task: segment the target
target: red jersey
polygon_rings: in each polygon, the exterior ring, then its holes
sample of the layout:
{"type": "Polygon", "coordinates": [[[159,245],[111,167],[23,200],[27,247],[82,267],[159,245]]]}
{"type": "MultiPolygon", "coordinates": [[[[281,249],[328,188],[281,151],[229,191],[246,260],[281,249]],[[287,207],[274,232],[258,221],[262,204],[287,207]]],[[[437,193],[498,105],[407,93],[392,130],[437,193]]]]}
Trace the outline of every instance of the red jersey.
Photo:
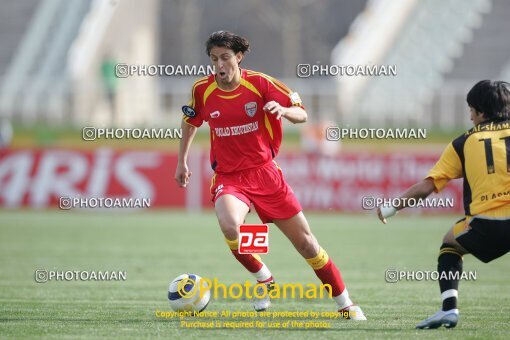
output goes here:
{"type": "Polygon", "coordinates": [[[220,90],[213,74],[197,81],[193,84],[191,101],[188,105],[183,107],[183,120],[187,123],[197,127],[201,126],[204,121],[209,122],[211,143],[210,158],[212,167],[216,172],[225,173],[254,168],[262,166],[277,156],[282,138],[282,120],[277,120],[276,115],[263,111],[263,106],[270,101],[277,101],[282,107],[298,106],[303,107],[298,94],[291,91],[287,86],[275,79],[262,73],[241,69],[240,85],[236,89],[229,91],[220,90]]]}

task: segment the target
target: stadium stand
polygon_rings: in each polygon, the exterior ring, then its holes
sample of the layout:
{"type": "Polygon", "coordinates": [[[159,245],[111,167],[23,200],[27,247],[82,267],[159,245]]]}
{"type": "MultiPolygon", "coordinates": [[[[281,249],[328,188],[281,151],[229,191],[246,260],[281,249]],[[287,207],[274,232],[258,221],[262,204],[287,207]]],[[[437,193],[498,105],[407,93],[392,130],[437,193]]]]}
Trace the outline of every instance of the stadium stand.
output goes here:
{"type": "MultiPolygon", "coordinates": [[[[510,46],[501,42],[501,37],[509,36],[510,2],[502,0],[432,0],[424,2],[415,0],[305,1],[300,2],[268,0],[244,3],[233,0],[206,1],[196,0],[151,1],[145,15],[133,10],[132,0],[102,2],[98,1],[30,0],[14,2],[0,0],[3,9],[0,15],[0,115],[22,124],[44,121],[54,124],[97,122],[108,125],[115,123],[113,118],[105,120],[105,101],[98,68],[105,56],[111,53],[118,62],[174,65],[193,64],[204,65],[209,63],[203,49],[203,43],[188,43],[192,41],[203,42],[210,32],[221,29],[232,30],[249,38],[254,48],[244,66],[276,76],[293,88],[299,89],[313,120],[325,119],[356,125],[364,123],[408,126],[413,125],[450,128],[469,123],[465,118],[465,92],[477,80],[484,78],[510,79],[510,46]],[[296,65],[301,64],[397,64],[397,77],[296,77],[296,65]],[[103,31],[84,29],[99,26],[107,11],[112,11],[112,17],[103,31]],[[94,51],[93,55],[83,56],[82,51],[94,51]],[[91,40],[98,48],[90,48],[91,40]]],[[[193,77],[161,77],[157,79],[123,80],[119,86],[118,107],[123,116],[116,123],[123,125],[174,123],[178,109],[188,96],[193,77]],[[153,96],[142,98],[140,88],[153,96]],[[143,116],[143,120],[131,119],[143,116]]]]}
{"type": "Polygon", "coordinates": [[[434,93],[443,86],[445,76],[453,67],[458,58],[464,57],[463,46],[473,40],[473,31],[482,25],[482,15],[491,10],[491,2],[487,0],[476,0],[466,1],[454,0],[442,1],[436,0],[423,2],[419,1],[398,1],[374,0],[369,2],[364,13],[360,14],[347,37],[337,46],[332,56],[333,62],[341,64],[362,64],[367,63],[397,65],[398,79],[387,77],[351,77],[337,78],[342,112],[358,122],[368,122],[380,124],[433,126],[434,122],[426,109],[433,98],[434,93]],[[374,46],[369,43],[378,36],[387,36],[385,43],[374,46]],[[397,36],[390,34],[396,28],[399,32],[397,36]],[[353,51],[366,51],[361,56],[353,51]],[[394,14],[390,17],[387,15],[388,11],[394,14]]]}

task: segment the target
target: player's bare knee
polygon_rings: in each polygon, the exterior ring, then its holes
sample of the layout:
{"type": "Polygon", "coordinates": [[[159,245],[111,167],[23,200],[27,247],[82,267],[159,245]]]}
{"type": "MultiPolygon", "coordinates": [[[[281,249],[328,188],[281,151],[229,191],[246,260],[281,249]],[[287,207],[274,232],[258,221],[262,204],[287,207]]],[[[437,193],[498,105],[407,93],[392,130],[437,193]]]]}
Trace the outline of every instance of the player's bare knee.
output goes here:
{"type": "Polygon", "coordinates": [[[456,240],[451,231],[449,231],[443,238],[443,244],[449,245],[448,246],[456,249],[459,253],[463,255],[468,253],[456,240]]]}
{"type": "Polygon", "coordinates": [[[225,237],[230,240],[234,240],[238,238],[238,233],[237,231],[240,224],[235,221],[235,219],[230,216],[218,216],[218,221],[221,229],[225,237]]]}
{"type": "Polygon", "coordinates": [[[237,239],[238,237],[237,229],[235,228],[228,228],[228,229],[221,227],[223,228],[221,228],[225,238],[232,241],[237,239]]]}
{"type": "Polygon", "coordinates": [[[222,230],[225,238],[232,241],[237,239],[238,237],[238,235],[237,230],[233,229],[235,230],[222,230]]]}

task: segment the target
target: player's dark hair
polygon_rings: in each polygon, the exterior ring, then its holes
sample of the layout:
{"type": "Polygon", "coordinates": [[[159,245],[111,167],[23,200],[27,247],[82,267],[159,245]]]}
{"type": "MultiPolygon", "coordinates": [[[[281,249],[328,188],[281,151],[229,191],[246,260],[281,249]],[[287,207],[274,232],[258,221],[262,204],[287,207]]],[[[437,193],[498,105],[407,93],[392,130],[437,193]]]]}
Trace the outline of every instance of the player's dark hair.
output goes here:
{"type": "Polygon", "coordinates": [[[218,31],[212,33],[209,37],[206,43],[206,51],[208,56],[210,56],[210,52],[213,47],[224,47],[233,50],[236,54],[239,52],[246,53],[244,52],[249,52],[249,44],[248,40],[243,37],[239,36],[227,31],[218,31]]]}
{"type": "Polygon", "coordinates": [[[508,82],[500,81],[482,80],[473,86],[473,88],[467,93],[467,102],[469,106],[473,108],[478,112],[484,114],[484,117],[490,121],[504,121],[510,119],[510,85],[508,82]]]}

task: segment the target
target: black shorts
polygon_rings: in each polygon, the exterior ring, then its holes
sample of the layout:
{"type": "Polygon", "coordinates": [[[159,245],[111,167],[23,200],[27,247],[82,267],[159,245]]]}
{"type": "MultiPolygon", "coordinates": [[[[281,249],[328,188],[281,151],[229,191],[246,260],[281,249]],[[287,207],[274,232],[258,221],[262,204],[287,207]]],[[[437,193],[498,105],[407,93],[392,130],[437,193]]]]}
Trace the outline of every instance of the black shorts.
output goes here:
{"type": "Polygon", "coordinates": [[[486,219],[474,217],[466,225],[466,218],[458,221],[454,226],[454,234],[455,238],[460,245],[470,253],[483,262],[487,263],[505,254],[510,251],[510,219],[486,219]]]}

